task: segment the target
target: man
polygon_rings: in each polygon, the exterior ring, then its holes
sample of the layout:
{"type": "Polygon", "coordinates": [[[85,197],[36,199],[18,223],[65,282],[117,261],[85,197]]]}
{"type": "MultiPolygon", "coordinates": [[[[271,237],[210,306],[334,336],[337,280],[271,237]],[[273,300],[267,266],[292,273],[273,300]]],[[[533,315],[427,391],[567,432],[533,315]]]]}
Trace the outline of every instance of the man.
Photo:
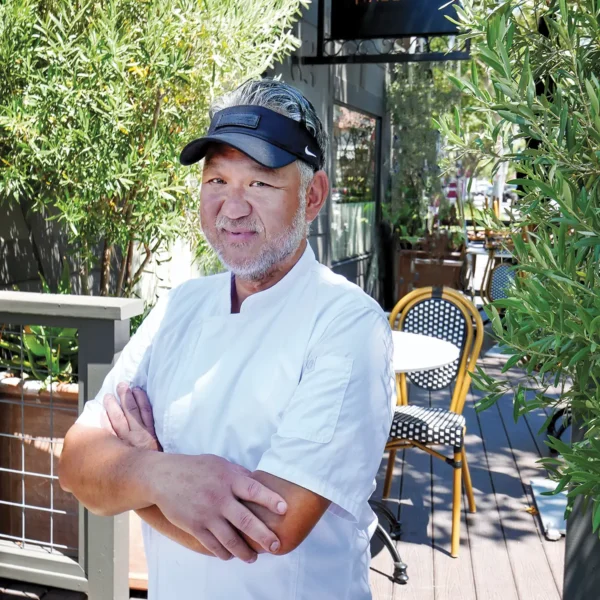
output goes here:
{"type": "Polygon", "coordinates": [[[329,181],[323,169],[327,137],[312,105],[296,89],[275,80],[249,81],[216,103],[208,135],[192,142],[182,151],[181,162],[187,166],[204,159],[201,192],[201,218],[204,234],[230,272],[186,282],[162,299],[127,345],[96,398],[89,403],[66,439],[59,472],[61,485],[93,511],[107,515],[135,509],[147,525],[144,532],[149,574],[149,598],[160,600],[176,598],[281,600],[368,599],[369,540],[377,523],[367,503],[391,424],[394,395],[391,333],[381,308],[357,287],[318,263],[307,241],[308,228],[326,201],[329,181]]]}

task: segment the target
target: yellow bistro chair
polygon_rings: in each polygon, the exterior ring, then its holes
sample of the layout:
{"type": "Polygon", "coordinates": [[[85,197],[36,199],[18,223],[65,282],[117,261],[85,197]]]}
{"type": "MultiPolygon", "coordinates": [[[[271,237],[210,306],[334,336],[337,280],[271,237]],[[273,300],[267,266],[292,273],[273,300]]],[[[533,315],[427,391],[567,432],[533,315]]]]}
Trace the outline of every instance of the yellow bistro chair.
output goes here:
{"type": "Polygon", "coordinates": [[[452,364],[434,370],[396,374],[397,395],[398,399],[389,440],[386,446],[389,456],[384,486],[383,498],[389,497],[395,459],[397,450],[412,447],[421,449],[451,465],[454,469],[451,555],[457,558],[460,541],[460,516],[462,484],[463,479],[467,493],[469,510],[473,514],[476,509],[464,443],[466,428],[462,413],[471,380],[483,341],[483,324],[480,314],[472,303],[456,291],[449,288],[427,287],[414,290],[399,301],[390,314],[389,321],[392,329],[427,335],[446,340],[460,348],[459,358],[452,364]],[[432,392],[454,386],[449,408],[417,406],[408,404],[408,382],[417,387],[432,392]],[[432,446],[452,446],[454,455],[449,457],[436,450],[432,446]]]}

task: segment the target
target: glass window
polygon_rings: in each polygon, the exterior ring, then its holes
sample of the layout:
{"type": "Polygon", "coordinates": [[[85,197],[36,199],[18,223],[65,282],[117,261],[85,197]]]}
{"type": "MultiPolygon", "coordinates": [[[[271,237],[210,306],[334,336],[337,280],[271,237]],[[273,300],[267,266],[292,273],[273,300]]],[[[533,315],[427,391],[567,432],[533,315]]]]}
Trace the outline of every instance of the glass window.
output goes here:
{"type": "Polygon", "coordinates": [[[375,214],[375,189],[376,119],[339,105],[334,105],[333,142],[334,164],[332,182],[332,262],[366,254],[372,249],[375,214]]]}

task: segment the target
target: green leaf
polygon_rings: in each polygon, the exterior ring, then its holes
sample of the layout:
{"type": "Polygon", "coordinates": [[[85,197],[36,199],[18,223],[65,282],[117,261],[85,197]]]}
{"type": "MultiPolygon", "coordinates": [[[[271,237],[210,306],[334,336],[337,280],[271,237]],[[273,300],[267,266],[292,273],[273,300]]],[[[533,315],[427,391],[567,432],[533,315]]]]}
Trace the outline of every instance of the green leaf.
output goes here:
{"type": "MultiPolygon", "coordinates": [[[[23,333],[23,343],[27,350],[29,350],[34,356],[39,357],[46,357],[48,353],[49,347],[47,343],[43,340],[38,339],[36,335],[32,333],[23,333]]],[[[25,330],[30,329],[26,327],[25,330]]]]}
{"type": "Polygon", "coordinates": [[[498,39],[496,46],[496,48],[501,59],[503,64],[503,71],[505,76],[510,79],[511,77],[511,65],[507,50],[504,44],[498,39]]]}
{"type": "Polygon", "coordinates": [[[591,352],[591,348],[588,346],[585,347],[580,349],[571,359],[568,364],[569,368],[570,367],[574,365],[579,361],[586,356],[591,352]]]}
{"type": "Polygon", "coordinates": [[[559,439],[549,435],[548,438],[551,447],[558,451],[558,453],[563,455],[567,455],[571,454],[571,447],[566,444],[559,439]]]}
{"type": "Polygon", "coordinates": [[[525,405],[525,391],[521,385],[519,385],[514,397],[513,404],[513,418],[515,423],[517,423],[520,415],[522,407],[525,405]]]}
{"type": "Polygon", "coordinates": [[[506,47],[509,51],[510,50],[513,44],[514,35],[516,30],[516,25],[515,21],[511,21],[511,22],[507,28],[505,40],[506,38],[506,47]]]}
{"type": "Polygon", "coordinates": [[[565,103],[563,106],[561,113],[559,127],[558,144],[561,145],[565,135],[566,131],[568,115],[568,105],[565,103]]]}
{"type": "Polygon", "coordinates": [[[458,107],[454,106],[454,119],[456,131],[460,136],[461,133],[460,113],[458,107]]]}
{"type": "Polygon", "coordinates": [[[512,112],[505,110],[497,110],[499,115],[506,120],[515,124],[521,125],[525,125],[525,120],[520,116],[512,112]]]}
{"type": "Polygon", "coordinates": [[[513,367],[522,360],[522,355],[518,354],[511,355],[508,359],[502,369],[502,372],[505,373],[513,367]]]}
{"type": "Polygon", "coordinates": [[[558,200],[556,191],[550,186],[544,182],[538,179],[533,180],[524,178],[519,180],[519,183],[523,186],[527,188],[536,188],[540,190],[543,194],[549,198],[553,199],[558,200]]]}
{"type": "Polygon", "coordinates": [[[576,139],[575,137],[576,133],[576,128],[575,124],[576,122],[574,117],[567,120],[566,134],[567,140],[567,147],[569,151],[573,151],[575,149],[576,139]]]}
{"type": "Polygon", "coordinates": [[[526,96],[528,105],[531,108],[533,105],[534,101],[536,97],[536,92],[534,84],[532,79],[531,78],[531,72],[529,72],[529,80],[527,86],[527,92],[526,96]]]}
{"type": "Polygon", "coordinates": [[[565,25],[568,21],[568,13],[566,5],[566,0],[559,0],[559,4],[561,17],[565,25]]]}
{"type": "Polygon", "coordinates": [[[504,67],[503,66],[498,59],[497,55],[486,48],[480,48],[481,54],[481,60],[491,67],[496,71],[502,75],[505,75],[504,67]]]}
{"type": "Polygon", "coordinates": [[[600,106],[598,98],[590,81],[586,79],[585,84],[588,96],[591,104],[594,111],[595,115],[600,115],[600,106]]]}
{"type": "Polygon", "coordinates": [[[502,332],[502,324],[499,313],[495,306],[491,305],[489,308],[489,312],[491,312],[490,318],[491,318],[493,330],[497,336],[501,336],[502,332]]]}
{"type": "Polygon", "coordinates": [[[572,208],[573,204],[573,200],[570,187],[567,181],[563,181],[563,198],[566,204],[571,208],[572,208]]]}
{"type": "Polygon", "coordinates": [[[477,88],[479,85],[479,80],[477,66],[476,61],[472,58],[470,68],[471,66],[471,79],[474,87],[477,88]]]}
{"type": "MultiPolygon", "coordinates": [[[[562,492],[565,487],[567,486],[571,479],[570,475],[565,477],[561,478],[557,486],[554,490],[546,492],[543,492],[544,495],[556,495],[562,492]]],[[[563,464],[561,463],[559,462],[559,464],[563,464]]]]}
{"type": "Polygon", "coordinates": [[[512,100],[518,98],[518,94],[509,86],[503,83],[499,82],[494,82],[494,87],[495,87],[512,100]]]}
{"type": "Polygon", "coordinates": [[[523,66],[519,83],[519,89],[518,87],[519,95],[522,97],[525,93],[530,80],[531,80],[531,76],[529,64],[529,48],[526,46],[523,61],[523,66]]]}
{"type": "Polygon", "coordinates": [[[600,314],[593,319],[591,324],[590,327],[590,332],[593,336],[597,331],[600,331],[600,314]]]}

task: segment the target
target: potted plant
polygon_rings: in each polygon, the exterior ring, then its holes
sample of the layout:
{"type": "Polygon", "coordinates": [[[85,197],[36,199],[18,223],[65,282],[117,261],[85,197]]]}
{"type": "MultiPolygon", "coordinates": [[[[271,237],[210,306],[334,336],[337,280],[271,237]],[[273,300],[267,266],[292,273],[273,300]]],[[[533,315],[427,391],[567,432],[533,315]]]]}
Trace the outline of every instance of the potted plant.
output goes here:
{"type": "MultiPolygon", "coordinates": [[[[597,596],[600,585],[600,329],[600,153],[600,41],[597,2],[582,0],[577,2],[534,0],[526,3],[506,2],[465,0],[457,11],[465,37],[469,37],[474,58],[486,66],[493,84],[493,93],[480,88],[475,67],[464,80],[454,79],[459,89],[471,98],[481,119],[479,131],[470,133],[462,128],[460,118],[440,120],[440,128],[459,153],[469,153],[490,164],[508,162],[519,174],[514,182],[520,186],[519,215],[511,235],[519,273],[511,296],[488,308],[496,336],[510,354],[505,369],[521,365],[526,375],[514,394],[514,417],[543,407],[553,412],[559,404],[571,411],[575,427],[570,443],[549,437],[549,444],[560,456],[543,461],[557,484],[555,493],[568,489],[568,517],[564,591],[565,600],[581,600],[597,596]],[[546,391],[551,386],[564,390],[559,400],[546,391]]],[[[481,371],[478,382],[488,393],[478,407],[486,409],[511,389],[508,380],[493,380],[481,371]]]]}
{"type": "Polygon", "coordinates": [[[455,272],[462,270],[462,265],[443,263],[450,260],[463,260],[452,252],[460,250],[461,242],[453,228],[455,223],[450,224],[450,204],[444,199],[442,175],[438,164],[440,157],[440,136],[432,121],[458,101],[459,94],[448,82],[444,75],[446,67],[443,63],[414,64],[397,65],[392,73],[388,91],[388,99],[393,129],[391,186],[389,201],[384,207],[384,218],[389,224],[393,236],[394,274],[393,304],[414,287],[428,285],[434,280],[439,285],[461,286],[455,272]],[[440,216],[440,210],[447,212],[440,216]]]}

